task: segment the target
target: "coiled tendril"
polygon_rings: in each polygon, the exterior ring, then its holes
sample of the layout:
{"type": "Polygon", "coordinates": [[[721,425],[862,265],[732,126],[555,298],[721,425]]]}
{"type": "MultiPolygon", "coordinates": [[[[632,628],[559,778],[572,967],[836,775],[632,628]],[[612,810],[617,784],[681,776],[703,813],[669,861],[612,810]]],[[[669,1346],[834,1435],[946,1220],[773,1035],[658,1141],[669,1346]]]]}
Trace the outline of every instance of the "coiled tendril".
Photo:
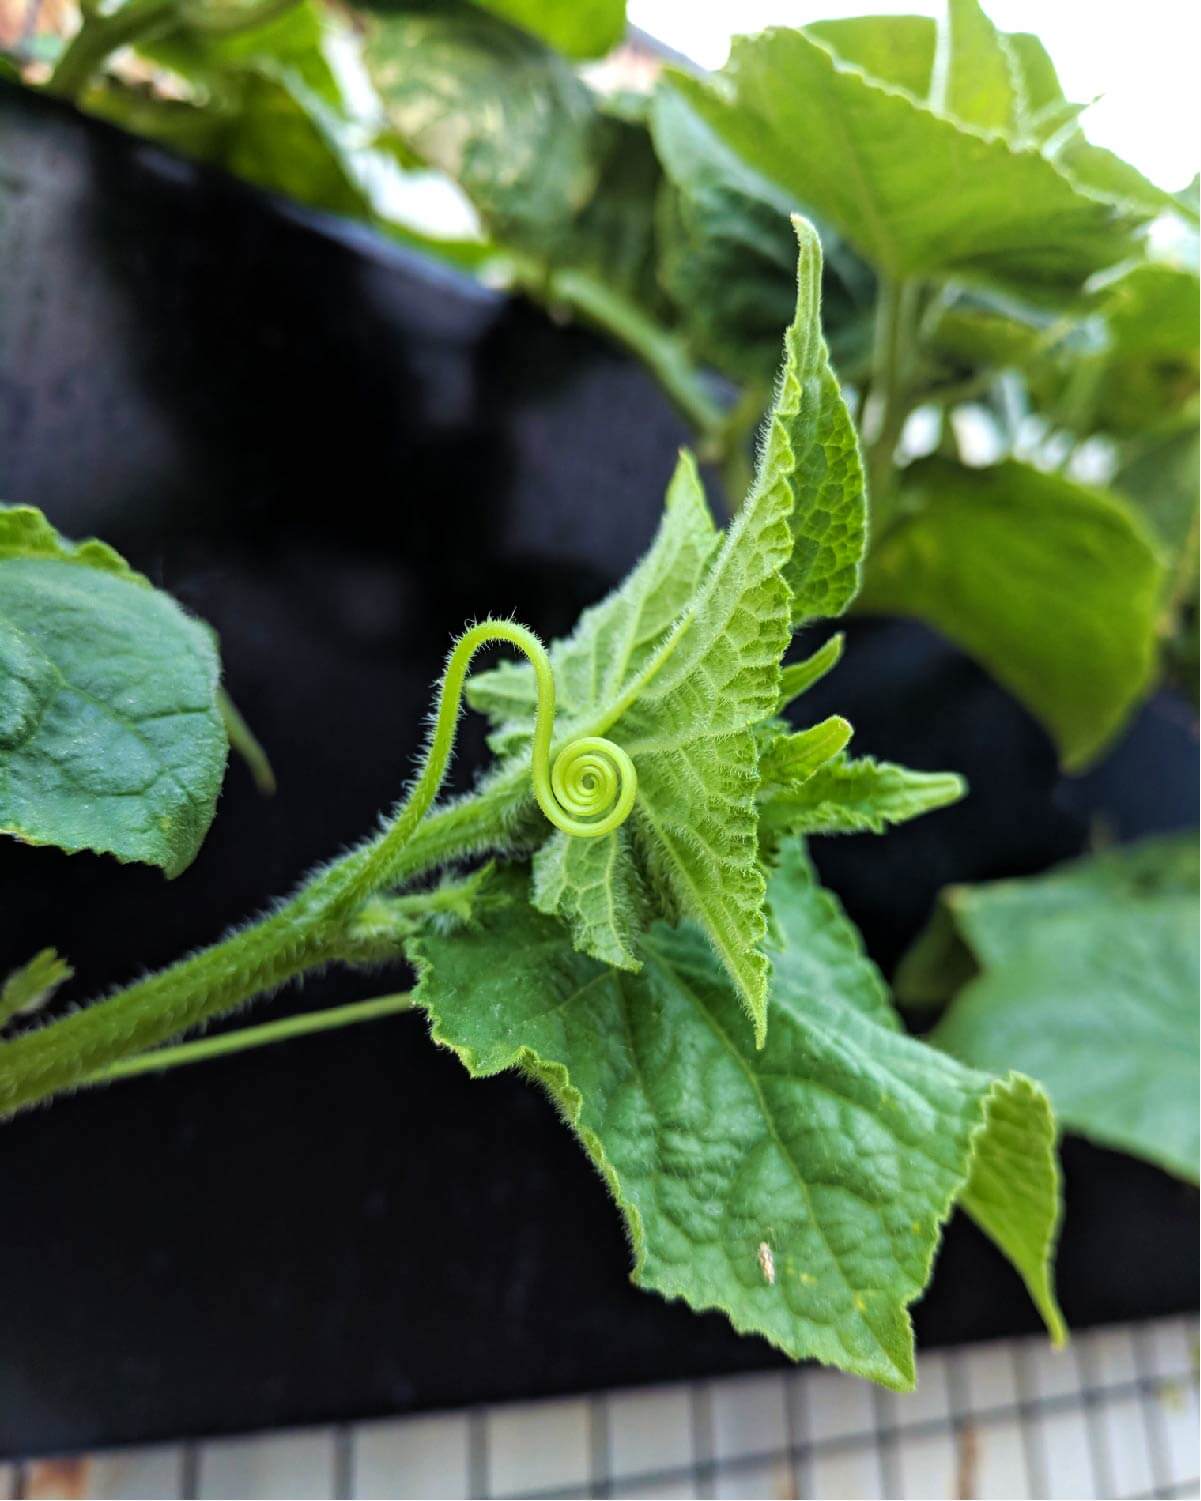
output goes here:
{"type": "Polygon", "coordinates": [[[630,757],[620,746],[602,737],[581,737],[566,744],[550,764],[556,700],[553,672],[546,649],[535,634],[515,622],[487,619],[468,629],[452,649],[440,684],[434,722],[422,771],[384,835],[367,852],[340,900],[361,899],[385,884],[393,860],[412,836],[442,786],[453,749],[466,676],[471,659],[482,646],[497,641],[517,646],[533,666],[537,696],[531,770],[534,795],[541,811],[556,828],[578,838],[597,838],[612,832],[627,819],[637,795],[637,771],[630,757]]]}

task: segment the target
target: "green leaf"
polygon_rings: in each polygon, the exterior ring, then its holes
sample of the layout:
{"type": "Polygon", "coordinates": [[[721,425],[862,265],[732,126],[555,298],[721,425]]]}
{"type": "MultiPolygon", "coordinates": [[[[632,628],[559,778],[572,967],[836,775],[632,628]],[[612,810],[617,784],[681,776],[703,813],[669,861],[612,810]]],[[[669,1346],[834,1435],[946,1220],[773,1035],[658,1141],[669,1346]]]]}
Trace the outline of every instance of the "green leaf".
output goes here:
{"type": "Polygon", "coordinates": [[[861,69],[873,79],[904,90],[923,102],[928,100],[936,50],[938,27],[931,18],[912,15],[871,15],[814,22],[806,27],[806,33],[831,49],[840,59],[861,69]]]}
{"type": "Polygon", "coordinates": [[[1059,867],[1044,877],[947,890],[940,940],[927,939],[916,963],[910,962],[910,983],[929,994],[940,962],[961,965],[951,939],[967,947],[981,972],[959,994],[932,1038],[949,1052],[980,1068],[1018,1068],[1043,1082],[1064,1125],[1105,1145],[1132,1152],[1195,1182],[1198,1175],[1198,879],[1196,838],[1191,834],[1157,839],[1059,867]]]}
{"type": "Polygon", "coordinates": [[[916,616],[929,622],[979,660],[1041,719],[1057,742],[1065,766],[1078,770],[1115,735],[1152,680],[1162,565],[1150,536],[1121,499],[1011,461],[978,471],[933,458],[905,470],[900,518],[874,549],[861,603],[869,610],[916,616]]]}
{"type": "MultiPolygon", "coordinates": [[[[558,840],[536,861],[538,906],[564,917],[584,951],[628,966],[645,891],[653,913],[691,915],[705,931],[738,988],[760,1043],[765,1035],[768,965],[760,947],[766,930],[763,874],[759,864],[756,799],[758,748],[753,726],[774,714],[780,695],[779,661],[788,642],[790,621],[841,608],[854,590],[865,530],[862,482],[855,437],[828,365],[819,325],[820,248],[811,227],[799,223],[798,314],[785,339],[785,364],[753,490],[719,544],[692,459],[682,458],[669,491],[665,516],[652,550],[619,590],[582,617],[574,635],[551,650],[559,698],[557,736],[607,735],[623,746],[637,765],[639,788],[626,839],[593,853],[573,853],[558,840]]],[[[498,726],[490,742],[498,754],[527,755],[536,694],[530,669],[509,665],[471,680],[467,698],[498,726]]]]}
{"type": "Polygon", "coordinates": [[[1053,62],[1042,43],[1036,36],[1028,33],[1009,33],[1004,36],[1005,46],[1015,72],[1024,107],[1022,136],[1037,145],[1043,144],[1072,119],[1082,106],[1071,105],[1064,94],[1053,62]]]}
{"type": "Polygon", "coordinates": [[[698,352],[727,372],[745,380],[769,381],[779,361],[780,331],[790,320],[795,300],[796,241],[788,220],[797,205],[791,198],[749,168],[698,116],[676,91],[664,85],[654,95],[650,118],[655,148],[672,189],[664,191],[659,205],[660,275],[698,352]]]}
{"type": "Polygon", "coordinates": [[[0,831],[32,844],[50,844],[71,852],[87,849],[160,866],[169,877],[179,874],[194,858],[212,819],[226,760],[226,738],[216,703],[219,667],[213,635],[99,541],[67,542],[32,507],[2,507],[0,511],[0,831]]]}
{"type": "Polygon", "coordinates": [[[741,1025],[740,1000],[696,927],[656,928],[641,941],[642,971],[633,976],[571,950],[560,925],[528,908],[519,872],[499,877],[510,904],[452,940],[426,936],[414,946],[421,977],[416,999],[431,1016],[434,1040],[453,1049],[474,1077],[518,1067],[544,1085],[601,1173],[627,1222],[636,1284],[701,1309],[723,1310],[737,1329],[761,1335],[796,1359],[815,1358],[905,1391],[914,1385],[913,1342],[906,1308],[927,1283],[942,1223],[959,1197],[1026,1275],[1057,1334],[1061,1330],[1046,1271],[1058,1213],[1052,1129],[1044,1098],[1024,1080],[997,1081],[965,1068],[899,1031],[881,981],[835,901],[815,885],[800,853],[792,851],[771,889],[781,940],[776,959],[773,1031],[759,1053],[741,1025]]]}
{"type": "Polygon", "coordinates": [[[415,155],[458,181],[498,237],[523,246],[547,250],[591,196],[597,182],[597,112],[591,93],[565,60],[528,33],[469,6],[449,4],[430,10],[372,16],[365,44],[365,61],[391,127],[415,155]]]}
{"type": "Polygon", "coordinates": [[[615,967],[635,972],[642,967],[635,950],[636,939],[647,924],[648,902],[630,845],[628,832],[623,828],[601,838],[584,840],[557,832],[544,843],[533,860],[531,901],[538,911],[559,917],[568,924],[575,948],[615,967]]]}
{"type": "Polygon", "coordinates": [[[940,25],[930,95],[933,107],[982,130],[1013,135],[1019,131],[1025,107],[1020,88],[1020,75],[1003,38],[976,0],[949,0],[940,25]]]}
{"type": "Polygon", "coordinates": [[[550,46],[570,57],[583,59],[603,55],[618,45],[625,33],[625,0],[474,0],[483,8],[539,37],[550,46]]]}
{"type": "Polygon", "coordinates": [[[74,975],[72,967],[52,946],[41,950],[28,962],[10,974],[0,989],[0,1027],[15,1016],[35,1011],[47,1002],[59,987],[74,975]]]}
{"type": "Polygon", "coordinates": [[[1003,139],[961,126],[897,89],[876,83],[805,31],[770,30],[759,37],[736,39],[728,66],[710,82],[673,72],[672,83],[716,131],[756,169],[832,224],[880,270],[895,278],[949,273],[969,281],[1013,287],[1027,295],[1059,297],[1077,290],[1088,276],[1132,253],[1132,233],[1148,215],[1130,204],[1102,201],[1079,189],[1037,152],[1019,150],[1003,139]]]}
{"type": "Polygon", "coordinates": [[[957,774],[919,772],[868,757],[852,758],[837,754],[807,779],[787,785],[765,786],[761,795],[760,819],[761,835],[769,845],[786,834],[824,835],[885,832],[887,828],[954,803],[966,794],[966,783],[957,774]]]}
{"type": "MultiPolygon", "coordinates": [[[[721,543],[709,517],[693,460],[683,456],[669,491],[667,512],[652,550],[620,589],[582,617],[573,636],[551,648],[559,701],[556,740],[601,734],[617,741],[632,756],[639,775],[638,797],[627,827],[633,838],[616,844],[603,898],[593,886],[593,864],[557,861],[559,911],[593,947],[612,952],[613,936],[595,920],[598,901],[621,918],[630,911],[627,893],[645,887],[659,912],[687,912],[701,924],[734,979],[760,1039],[766,1030],[767,962],[760,947],[766,928],[755,825],[756,743],[751,727],[771,713],[778,696],[778,660],[788,640],[789,596],[780,571],[789,554],[791,494],[783,484],[763,490],[743,507],[721,543]],[[560,879],[581,872],[590,892],[560,879]],[[638,870],[626,868],[636,851],[638,870]]],[[[491,712],[534,692],[527,669],[508,667],[473,680],[468,701],[491,712]]],[[[524,758],[533,721],[525,716],[502,727],[492,743],[524,758]]],[[[628,951],[632,935],[618,928],[618,943],[628,951]]]]}
{"type": "Polygon", "coordinates": [[[764,781],[797,786],[810,779],[818,769],[842,751],[853,735],[852,726],[842,717],[835,715],[805,730],[780,735],[770,741],[760,757],[760,774],[764,781]]]}
{"type": "Polygon", "coordinates": [[[781,711],[824,677],[841,659],[845,637],[840,631],[834,635],[819,649],[801,661],[784,665],[781,670],[781,693],[777,711],[781,711]]]}
{"type": "Polygon", "coordinates": [[[821,246],[815,231],[806,221],[795,215],[792,222],[800,245],[796,317],[785,333],[783,365],[748,506],[767,493],[787,492],[792,501],[790,519],[794,545],[783,572],[792,593],[792,622],[794,627],[842,613],[859,592],[862,560],[867,546],[867,500],[857,435],[831,366],[821,326],[821,246]]]}
{"type": "MultiPolygon", "coordinates": [[[[644,120],[626,118],[602,106],[592,136],[595,184],[585,205],[548,241],[545,237],[528,248],[533,256],[550,256],[555,271],[566,269],[585,272],[622,294],[659,323],[670,321],[667,299],[658,279],[655,204],[663,185],[663,173],[644,120]]],[[[776,337],[789,316],[788,306],[776,324],[776,337]]],[[[537,292],[536,280],[530,290],[537,292]]]]}

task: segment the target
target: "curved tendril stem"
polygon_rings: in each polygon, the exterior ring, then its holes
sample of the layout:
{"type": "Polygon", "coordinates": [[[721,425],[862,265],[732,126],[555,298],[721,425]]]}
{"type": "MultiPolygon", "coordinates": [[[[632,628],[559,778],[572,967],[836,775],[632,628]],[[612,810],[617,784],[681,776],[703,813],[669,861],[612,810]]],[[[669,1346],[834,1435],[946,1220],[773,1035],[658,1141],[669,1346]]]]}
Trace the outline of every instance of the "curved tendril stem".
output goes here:
{"type": "Polygon", "coordinates": [[[542,812],[555,827],[574,837],[597,838],[612,832],[627,819],[637,793],[637,770],[623,748],[602,737],[582,737],[568,743],[551,762],[556,700],[553,672],[547,650],[534,632],[512,621],[487,619],[469,628],[452,648],[439,688],[433,728],[419,777],[384,835],[369,851],[338,903],[362,900],[383,885],[399,851],[408,842],[441,790],[454,746],[465,681],[471,659],[482,646],[499,641],[517,647],[530,661],[535,677],[537,704],[532,741],[532,780],[534,796],[542,812]]]}

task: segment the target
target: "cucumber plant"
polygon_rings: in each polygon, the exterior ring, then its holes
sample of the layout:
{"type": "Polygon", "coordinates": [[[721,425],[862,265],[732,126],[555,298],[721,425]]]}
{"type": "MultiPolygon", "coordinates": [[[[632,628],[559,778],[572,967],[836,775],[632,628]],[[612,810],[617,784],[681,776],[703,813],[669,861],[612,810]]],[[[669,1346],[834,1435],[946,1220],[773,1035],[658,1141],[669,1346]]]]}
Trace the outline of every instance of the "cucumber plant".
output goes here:
{"type": "MultiPolygon", "coordinates": [[[[797,301],[756,472],[741,506],[724,530],[713,521],[694,459],[681,455],[652,547],[626,580],[549,650],[514,621],[480,621],[453,646],[437,686],[433,723],[417,779],[377,834],[320,869],[267,914],[158,972],[61,1016],[38,1009],[68,971],[56,954],[40,953],[2,991],[13,1032],[0,1045],[0,1110],[9,1115],[71,1089],[415,1007],[476,1078],[516,1067],[548,1091],[606,1183],[627,1225],[637,1284],[726,1316],[797,1358],[813,1357],[902,1390],[915,1381],[908,1306],[927,1284],[943,1221],[958,1203],[1012,1261],[1056,1339],[1064,1333],[1049,1270],[1059,1213],[1054,1121],[1045,1093],[1024,1075],[980,1071],[909,1035],[838,901],[818,885],[804,850],[807,837],[892,824],[956,801],[965,788],[956,774],[917,772],[848,754],[851,727],[837,715],[800,729],[783,712],[838,660],[837,635],[782,666],[797,633],[844,611],[858,590],[868,525],[860,448],[820,330],[821,250],[814,228],[798,217],[797,301]],[[155,1049],[320,965],[361,969],[404,954],[418,972],[413,991],[155,1049]],[[495,763],[469,795],[438,802],[463,698],[490,719],[495,763]],[[476,651],[496,643],[523,655],[468,678],[476,651]]],[[[34,509],[0,511],[0,619],[5,681],[0,826],[21,838],[183,868],[211,818],[225,755],[214,638],[100,543],[66,543],[34,509]]]]}
{"type": "MultiPolygon", "coordinates": [[[[1172,195],[1089,141],[1041,43],[994,27],[976,0],[948,0],[942,17],[862,16],[744,38],[713,77],[665,67],[643,93],[602,92],[579,67],[621,39],[623,0],[389,0],[336,11],[313,0],[129,0],[85,13],[65,47],[44,36],[22,61],[28,81],[119,125],[314,207],[352,217],[598,328],[644,362],[694,430],[696,455],[720,474],[719,531],[692,458],[680,460],[654,547],[625,583],[548,651],[512,621],[473,626],[448,659],[436,728],[416,787],[379,836],[321,871],[264,919],[126,991],[42,1026],[28,1019],[68,973],[55,953],[38,954],[0,993],[16,1034],[0,1047],[0,1109],[15,1110],[59,1091],[417,1006],[473,1074],[520,1067],[549,1089],[626,1216],[638,1281],[806,1353],[901,1387],[913,1376],[905,1308],[927,1279],[939,1224],[957,1199],[1010,1256],[1058,1337],[1048,1260],[1057,1218],[1053,1134],[1044,1085],[1065,1126],[1197,1180],[1196,853],[1186,838],[1091,857],[1030,881],[950,888],[896,978],[905,1006],[950,1006],[923,1043],[908,1037],[837,901],[814,884],[805,838],[874,831],[955,800],[960,780],[850,756],[851,727],[838,716],[796,730],[806,688],[838,662],[839,635],[784,663],[794,633],[849,609],[917,617],[973,655],[1042,722],[1068,772],[1105,755],[1145,696],[1165,680],[1195,696],[1197,664],[1197,183],[1172,195]],[[404,952],[418,968],[416,991],[193,1041],[162,1044],[319,964],[362,966],[404,952]],[[460,694],[491,721],[496,766],[467,799],[438,802],[460,694]],[[411,210],[430,179],[460,194],[461,230],[441,233],[411,210]],[[495,638],[526,655],[467,678],[471,649],[495,638]]],[[[0,707],[0,826],[20,837],[183,869],[212,817],[228,734],[253,757],[257,748],[220,690],[213,638],[99,543],[67,544],[35,511],[0,514],[0,659],[10,687],[0,707]]]]}

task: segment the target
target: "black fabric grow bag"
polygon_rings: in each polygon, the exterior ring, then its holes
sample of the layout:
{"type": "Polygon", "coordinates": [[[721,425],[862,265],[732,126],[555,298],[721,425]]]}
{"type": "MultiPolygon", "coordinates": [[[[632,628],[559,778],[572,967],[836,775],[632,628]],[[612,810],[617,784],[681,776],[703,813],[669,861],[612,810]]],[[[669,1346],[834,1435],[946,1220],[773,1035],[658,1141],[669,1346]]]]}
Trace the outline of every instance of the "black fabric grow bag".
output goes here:
{"type": "MultiPolygon", "coordinates": [[[[4,88],[0,109],[0,495],[41,506],[66,534],[98,533],[220,630],[230,690],[271,752],[281,790],[265,801],[233,763],[214,828],[195,866],[170,885],[152,872],[0,841],[0,972],[54,942],[78,968],[70,1003],[215,937],[368,829],[407,777],[446,642],[472,616],[509,611],[551,636],[622,575],[650,538],[683,427],[645,374],[596,339],[489,294],[352,228],[320,223],[46,102],[4,88]]],[[[475,1085],[405,1017],[61,1101],[0,1128],[0,1277],[5,1307],[0,1365],[0,1454],[27,1453],[377,1414],[765,1366],[778,1359],[764,1344],[629,1287],[626,1239],[601,1183],[539,1093],[513,1077],[475,1085]]],[[[1110,761],[1085,779],[1063,782],[1042,732],[966,659],[919,627],[855,620],[843,666],[815,693],[815,710],[849,715],[862,751],[968,774],[972,798],[881,841],[824,842],[814,852],[884,966],[892,965],[944,882],[1032,872],[1081,849],[1095,817],[1125,838],[1196,820],[1195,741],[1183,704],[1155,699],[1110,761]]],[[[1196,1195],[1148,1167],[1069,1140],[1060,1281],[1069,1320],[1081,1324],[1186,1308],[1195,1300],[1196,1195]]],[[[916,1324],[925,1344],[963,1341],[1036,1327],[1016,1277],[968,1223],[953,1222],[916,1324]]],[[[334,972],[255,1010],[263,1018],[405,986],[401,968],[365,978],[334,972]]],[[[481,725],[466,719],[458,785],[483,761],[481,725]]]]}

